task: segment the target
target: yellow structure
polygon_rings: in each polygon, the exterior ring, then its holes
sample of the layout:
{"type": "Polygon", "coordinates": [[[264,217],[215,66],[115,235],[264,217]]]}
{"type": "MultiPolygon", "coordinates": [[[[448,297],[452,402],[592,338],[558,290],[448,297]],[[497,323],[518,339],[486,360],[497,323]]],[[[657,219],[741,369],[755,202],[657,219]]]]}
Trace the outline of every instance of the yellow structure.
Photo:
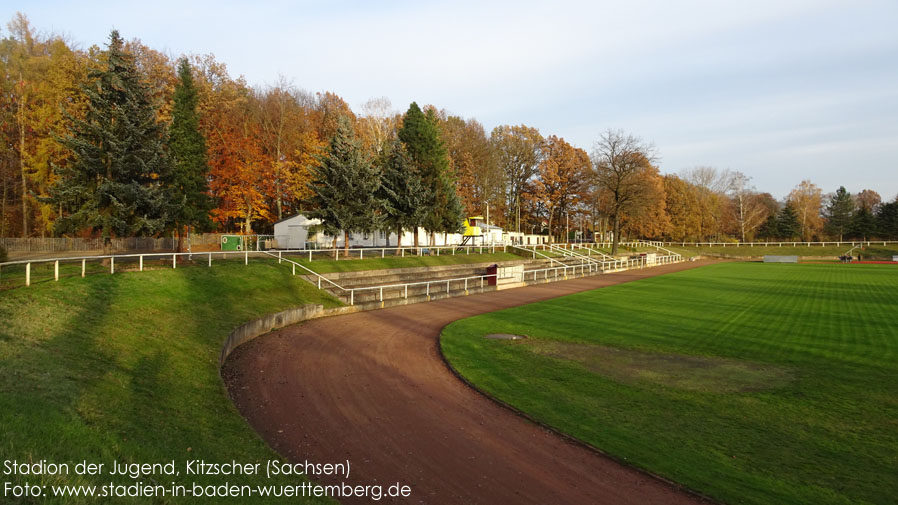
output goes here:
{"type": "Polygon", "coordinates": [[[460,245],[475,245],[477,236],[481,238],[481,242],[483,242],[483,232],[479,224],[484,218],[481,216],[473,216],[465,219],[464,224],[464,228],[462,242],[460,245]]]}
{"type": "Polygon", "coordinates": [[[481,216],[473,216],[465,219],[464,224],[464,230],[463,237],[478,237],[483,235],[481,228],[479,224],[484,218],[481,216]]]}

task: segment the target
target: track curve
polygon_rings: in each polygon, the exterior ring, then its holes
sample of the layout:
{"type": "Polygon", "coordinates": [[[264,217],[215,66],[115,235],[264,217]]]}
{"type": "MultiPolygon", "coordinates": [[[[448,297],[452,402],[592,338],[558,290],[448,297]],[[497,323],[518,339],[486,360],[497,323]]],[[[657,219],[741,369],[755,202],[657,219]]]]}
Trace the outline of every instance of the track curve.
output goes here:
{"type": "MultiPolygon", "coordinates": [[[[470,389],[451,373],[440,357],[437,343],[441,329],[450,322],[461,318],[652,276],[701,266],[710,262],[698,261],[597,276],[315,320],[278,330],[237,348],[221,371],[234,403],[256,431],[278,452],[291,461],[336,462],[350,460],[352,469],[348,485],[377,483],[387,486],[398,481],[412,486],[411,497],[385,503],[469,504],[610,504],[701,503],[698,498],[565,439],[528,421],[470,389]]],[[[372,503],[367,499],[346,499],[343,503],[372,503]]],[[[321,483],[337,483],[340,479],[317,478],[321,483]]]]}

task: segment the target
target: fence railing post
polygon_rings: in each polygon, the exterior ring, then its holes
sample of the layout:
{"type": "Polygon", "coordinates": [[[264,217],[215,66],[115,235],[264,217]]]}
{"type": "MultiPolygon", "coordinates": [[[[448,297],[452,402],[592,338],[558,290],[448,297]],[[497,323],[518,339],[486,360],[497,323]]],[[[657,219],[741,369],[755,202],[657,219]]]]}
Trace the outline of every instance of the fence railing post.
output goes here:
{"type": "Polygon", "coordinates": [[[30,263],[26,263],[26,278],[25,283],[26,287],[31,285],[31,263],[29,262],[30,263]]]}
{"type": "Polygon", "coordinates": [[[208,255],[208,266],[211,267],[212,265],[212,255],[211,251],[208,255]]]}
{"type": "Polygon", "coordinates": [[[59,280],[59,262],[57,259],[54,263],[54,280],[57,281],[59,280]]]}
{"type": "Polygon", "coordinates": [[[84,278],[86,274],[86,259],[83,258],[82,261],[81,277],[84,278]]]}
{"type": "Polygon", "coordinates": [[[114,263],[115,259],[116,258],[112,257],[110,259],[110,274],[114,274],[114,263]]]}
{"type": "Polygon", "coordinates": [[[176,262],[177,254],[173,254],[172,261],[172,266],[174,270],[176,267],[176,262]]]}

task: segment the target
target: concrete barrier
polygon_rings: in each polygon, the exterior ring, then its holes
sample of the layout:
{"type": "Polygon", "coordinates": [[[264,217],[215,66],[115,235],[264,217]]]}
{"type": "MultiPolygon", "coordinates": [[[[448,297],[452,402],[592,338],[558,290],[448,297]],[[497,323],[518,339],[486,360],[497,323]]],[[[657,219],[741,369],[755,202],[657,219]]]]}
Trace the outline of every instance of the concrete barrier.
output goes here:
{"type": "Polygon", "coordinates": [[[365,309],[361,307],[348,306],[325,309],[322,305],[309,304],[266,315],[243,324],[230,332],[224,343],[220,354],[219,367],[223,365],[230,353],[239,346],[257,337],[278,329],[307,320],[316,318],[357,312],[365,309]]]}
{"type": "Polygon", "coordinates": [[[781,256],[777,255],[766,255],[762,258],[764,263],[798,263],[798,255],[783,255],[781,256]]]}

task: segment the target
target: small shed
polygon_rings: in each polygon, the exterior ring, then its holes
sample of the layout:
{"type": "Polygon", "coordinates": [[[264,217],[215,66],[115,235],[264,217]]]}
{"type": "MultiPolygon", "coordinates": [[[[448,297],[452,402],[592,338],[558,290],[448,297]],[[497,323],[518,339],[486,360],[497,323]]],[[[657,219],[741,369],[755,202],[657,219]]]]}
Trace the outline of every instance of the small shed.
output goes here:
{"type": "Polygon", "coordinates": [[[310,232],[309,228],[320,224],[322,222],[317,219],[310,219],[300,213],[283,219],[274,224],[274,234],[278,249],[305,249],[307,242],[311,242],[310,232]]]}

